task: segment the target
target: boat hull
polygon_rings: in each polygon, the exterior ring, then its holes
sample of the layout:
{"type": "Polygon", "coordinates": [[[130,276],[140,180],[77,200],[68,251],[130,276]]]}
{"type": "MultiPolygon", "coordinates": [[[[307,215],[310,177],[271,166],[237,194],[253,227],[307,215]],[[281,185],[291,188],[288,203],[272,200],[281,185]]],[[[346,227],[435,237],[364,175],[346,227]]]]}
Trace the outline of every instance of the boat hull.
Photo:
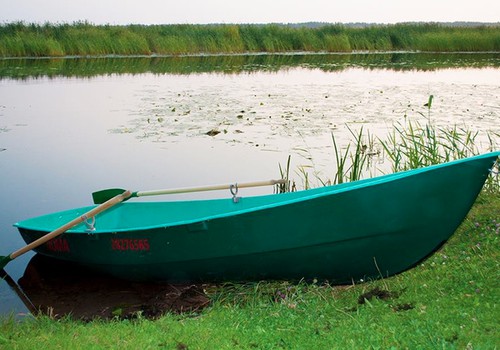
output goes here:
{"type": "MultiPolygon", "coordinates": [[[[157,208],[154,203],[122,203],[108,215],[119,217],[123,220],[132,213],[146,218],[152,210],[163,211],[166,218],[172,210],[182,212],[185,218],[179,222],[128,228],[117,225],[115,229],[99,229],[100,219],[105,223],[107,212],[97,219],[97,230],[93,233],[85,233],[83,227],[72,230],[38,248],[37,252],[55,258],[77,262],[121,278],[132,280],[187,281],[238,281],[272,279],[322,279],[337,284],[390,276],[413,267],[443,245],[456,230],[472,206],[498,156],[499,152],[426,168],[342,185],[294,193],[241,199],[240,203],[232,203],[232,199],[169,203],[171,207],[157,208]],[[226,207],[232,210],[208,214],[196,214],[206,207],[226,207]]],[[[16,224],[27,244],[48,232],[51,228],[35,229],[36,218],[16,224]]],[[[61,222],[51,217],[50,221],[55,226],[64,223],[65,217],[83,212],[89,208],[82,208],[57,215],[61,222]]]]}

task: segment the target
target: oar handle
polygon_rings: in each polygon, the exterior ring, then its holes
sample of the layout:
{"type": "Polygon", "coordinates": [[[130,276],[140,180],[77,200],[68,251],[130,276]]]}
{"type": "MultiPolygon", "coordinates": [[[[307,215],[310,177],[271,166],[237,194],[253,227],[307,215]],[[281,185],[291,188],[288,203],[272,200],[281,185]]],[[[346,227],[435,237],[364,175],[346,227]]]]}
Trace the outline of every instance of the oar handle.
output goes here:
{"type": "Polygon", "coordinates": [[[105,202],[89,211],[77,218],[76,218],[62,226],[32,242],[24,247],[10,254],[10,260],[11,260],[41,245],[63,233],[80,223],[88,219],[93,217],[102,212],[123,201],[132,195],[131,191],[126,191],[114,197],[105,202]]]}
{"type": "Polygon", "coordinates": [[[150,196],[168,194],[175,194],[196,192],[211,191],[230,189],[232,185],[233,186],[237,186],[239,188],[257,187],[262,186],[267,186],[281,184],[285,183],[284,179],[278,180],[272,180],[256,182],[240,183],[231,184],[217,185],[198,187],[183,188],[171,189],[155,190],[147,191],[139,191],[133,194],[138,197],[146,196],[150,196]]]}

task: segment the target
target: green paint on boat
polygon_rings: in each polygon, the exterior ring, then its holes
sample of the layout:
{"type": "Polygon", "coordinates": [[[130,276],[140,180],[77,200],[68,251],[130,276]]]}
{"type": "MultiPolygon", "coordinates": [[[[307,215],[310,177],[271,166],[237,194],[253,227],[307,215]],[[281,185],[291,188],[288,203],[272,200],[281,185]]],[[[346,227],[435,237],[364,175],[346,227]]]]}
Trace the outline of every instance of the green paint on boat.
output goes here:
{"type": "MultiPolygon", "coordinates": [[[[35,250],[41,254],[64,260],[77,262],[120,278],[133,280],[184,281],[236,281],[270,279],[325,279],[332,283],[344,283],[394,275],[414,266],[431,254],[450,238],[470,210],[500,152],[487,154],[424,168],[359,181],[298,192],[241,198],[237,204],[230,198],[225,199],[161,202],[132,202],[122,203],[97,216],[93,229],[81,224],[35,250]]],[[[32,241],[92,208],[92,206],[50,214],[15,223],[27,243],[32,241]]]]}

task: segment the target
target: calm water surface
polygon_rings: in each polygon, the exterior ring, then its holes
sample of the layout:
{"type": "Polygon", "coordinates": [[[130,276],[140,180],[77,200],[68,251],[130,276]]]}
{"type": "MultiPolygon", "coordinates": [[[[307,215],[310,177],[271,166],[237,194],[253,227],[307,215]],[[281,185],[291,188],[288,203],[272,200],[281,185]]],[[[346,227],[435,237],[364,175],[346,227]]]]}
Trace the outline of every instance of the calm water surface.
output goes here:
{"type": "MultiPolygon", "coordinates": [[[[328,71],[301,66],[271,71],[261,70],[224,74],[219,71],[188,74],[152,73],[96,75],[89,77],[0,78],[0,189],[0,255],[6,255],[25,244],[11,224],[23,219],[60,210],[91,204],[91,193],[102,188],[119,187],[141,190],[263,180],[279,177],[279,164],[285,165],[288,155],[292,155],[293,172],[300,167],[325,179],[333,177],[332,133],[344,147],[351,138],[348,127],[356,131],[362,128],[373,136],[385,137],[395,123],[418,122],[423,125],[429,121],[438,126],[456,125],[481,132],[479,148],[488,148],[485,131],[500,133],[500,69],[496,67],[477,68],[471,67],[430,70],[403,70],[351,67],[340,70],[328,71]],[[431,110],[424,106],[430,95],[435,96],[431,110]]],[[[0,282],[0,314],[25,312],[26,308],[5,282],[0,282]]],[[[6,270],[15,280],[20,278],[33,254],[29,253],[9,263],[6,270]]],[[[165,199],[221,197],[231,195],[223,192],[172,196],[165,199]]],[[[242,195],[272,193],[272,188],[242,190],[242,195]]],[[[376,168],[385,169],[381,158],[376,168]]],[[[293,174],[295,178],[300,186],[301,175],[293,174]]]]}

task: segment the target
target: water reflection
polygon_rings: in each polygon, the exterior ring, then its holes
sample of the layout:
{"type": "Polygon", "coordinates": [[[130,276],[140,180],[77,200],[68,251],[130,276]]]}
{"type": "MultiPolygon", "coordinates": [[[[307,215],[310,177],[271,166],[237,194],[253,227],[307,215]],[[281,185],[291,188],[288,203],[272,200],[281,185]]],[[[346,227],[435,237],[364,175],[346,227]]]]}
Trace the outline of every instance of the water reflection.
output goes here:
{"type": "Polygon", "coordinates": [[[352,68],[430,71],[438,69],[464,67],[484,68],[489,67],[500,67],[500,53],[405,53],[395,52],[391,53],[308,54],[271,54],[191,56],[154,57],[127,57],[73,58],[37,59],[0,59],[0,79],[10,78],[19,79],[46,77],[92,77],[102,75],[125,74],[141,74],[145,73],[164,74],[219,73],[224,74],[246,73],[260,71],[275,72],[293,68],[319,69],[326,72],[339,71],[352,68]]]}
{"type": "Polygon", "coordinates": [[[48,258],[40,255],[35,255],[28,264],[22,277],[16,282],[7,275],[6,280],[32,314],[41,314],[56,318],[68,316],[82,320],[121,318],[131,318],[138,317],[155,318],[167,312],[188,312],[197,311],[209,305],[209,299],[204,291],[205,285],[179,285],[152,283],[134,283],[110,277],[76,264],[48,258]]]}

